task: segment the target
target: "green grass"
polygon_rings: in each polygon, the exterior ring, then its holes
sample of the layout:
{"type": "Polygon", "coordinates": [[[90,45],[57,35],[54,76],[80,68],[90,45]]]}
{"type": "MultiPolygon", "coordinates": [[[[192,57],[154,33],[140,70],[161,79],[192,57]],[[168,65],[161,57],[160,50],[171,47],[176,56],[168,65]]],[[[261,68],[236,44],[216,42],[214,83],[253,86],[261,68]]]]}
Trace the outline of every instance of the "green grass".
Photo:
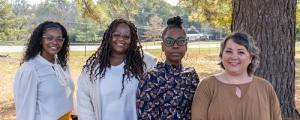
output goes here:
{"type": "MultiPolygon", "coordinates": [[[[10,118],[14,119],[14,115],[15,113],[13,104],[12,87],[14,77],[15,73],[19,66],[19,61],[23,53],[19,52],[8,53],[0,52],[1,55],[7,55],[10,57],[2,58],[0,56],[0,77],[1,75],[0,84],[0,117],[2,117],[1,114],[7,114],[10,118]],[[2,113],[1,111],[2,108],[2,113]]],[[[194,67],[201,78],[217,73],[221,71],[220,67],[216,64],[219,62],[218,56],[219,50],[218,48],[193,48],[188,50],[184,59],[183,60],[183,64],[194,67]]],[[[74,51],[70,53],[69,64],[73,80],[74,80],[75,84],[80,73],[83,65],[88,58],[95,51],[86,51],[88,52],[80,51],[74,51]]],[[[296,45],[295,59],[296,65],[296,83],[300,85],[300,41],[296,45]]],[[[145,51],[155,55],[160,61],[164,60],[164,55],[162,54],[160,49],[155,49],[153,50],[149,50],[145,51]]],[[[201,41],[201,42],[196,42],[192,44],[205,44],[201,41]]],[[[217,43],[211,42],[207,44],[219,44],[217,43]]],[[[146,44],[151,44],[150,42],[146,44]]]]}

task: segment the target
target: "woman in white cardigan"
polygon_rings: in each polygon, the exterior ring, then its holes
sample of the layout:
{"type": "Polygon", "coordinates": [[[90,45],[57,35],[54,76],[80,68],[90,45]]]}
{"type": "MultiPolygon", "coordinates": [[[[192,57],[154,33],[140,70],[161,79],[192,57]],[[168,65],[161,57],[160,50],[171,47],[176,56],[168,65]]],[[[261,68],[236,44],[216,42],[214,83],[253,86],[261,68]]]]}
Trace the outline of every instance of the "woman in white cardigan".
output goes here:
{"type": "Polygon", "coordinates": [[[129,21],[121,19],[116,19],[108,27],[103,36],[101,45],[95,53],[89,58],[84,66],[78,81],[77,106],[79,120],[137,120],[136,107],[136,92],[138,83],[144,72],[146,67],[154,66],[156,62],[155,58],[148,55],[144,58],[143,51],[137,35],[137,30],[134,24],[129,21]],[[149,61],[145,64],[143,58],[149,61]]]}
{"type": "Polygon", "coordinates": [[[47,21],[36,27],[30,38],[23,58],[21,62],[21,66],[17,72],[14,83],[14,97],[16,108],[16,120],[70,120],[70,112],[72,111],[73,103],[72,98],[74,85],[71,79],[67,64],[69,51],[69,38],[66,30],[61,24],[56,22],[47,21]]]}

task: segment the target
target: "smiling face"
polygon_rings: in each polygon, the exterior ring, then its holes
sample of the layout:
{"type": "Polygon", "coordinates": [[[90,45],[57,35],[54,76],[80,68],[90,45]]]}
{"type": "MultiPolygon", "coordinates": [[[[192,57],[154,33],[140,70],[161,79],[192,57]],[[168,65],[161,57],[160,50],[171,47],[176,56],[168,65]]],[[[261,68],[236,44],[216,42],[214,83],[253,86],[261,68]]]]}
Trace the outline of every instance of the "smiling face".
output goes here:
{"type": "Polygon", "coordinates": [[[60,51],[62,46],[63,46],[64,40],[64,39],[62,35],[62,31],[60,29],[56,28],[47,28],[42,37],[42,49],[41,56],[48,60],[50,62],[54,62],[54,56],[60,51]]]}
{"type": "Polygon", "coordinates": [[[229,39],[226,43],[225,47],[222,53],[222,58],[221,56],[222,63],[225,69],[225,72],[227,72],[231,74],[239,74],[237,75],[243,74],[247,74],[247,70],[248,66],[251,62],[251,58],[250,54],[247,49],[243,46],[236,43],[231,39],[229,39]]]}
{"type": "Polygon", "coordinates": [[[112,48],[112,54],[122,54],[122,55],[126,54],[127,51],[130,45],[131,41],[130,30],[129,26],[123,23],[122,23],[118,25],[116,29],[112,34],[112,40],[111,44],[112,48]]]}
{"type": "Polygon", "coordinates": [[[182,38],[186,38],[186,36],[183,30],[179,28],[170,28],[166,33],[163,39],[164,39],[163,43],[162,44],[162,49],[165,53],[166,59],[166,63],[173,64],[180,64],[182,59],[184,56],[187,50],[187,45],[185,44],[179,44],[176,42],[172,45],[167,44],[169,43],[165,43],[167,39],[180,40],[182,40],[182,38]]]}

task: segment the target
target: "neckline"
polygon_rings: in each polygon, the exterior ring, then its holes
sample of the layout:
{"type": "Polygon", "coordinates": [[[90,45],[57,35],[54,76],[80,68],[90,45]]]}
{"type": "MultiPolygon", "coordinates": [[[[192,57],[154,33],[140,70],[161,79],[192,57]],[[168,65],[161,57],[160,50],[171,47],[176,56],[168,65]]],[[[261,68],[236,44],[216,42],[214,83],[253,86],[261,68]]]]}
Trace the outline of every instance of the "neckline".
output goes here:
{"type": "Polygon", "coordinates": [[[56,58],[54,63],[52,63],[50,62],[43,57],[39,54],[37,56],[37,60],[48,65],[53,66],[57,63],[56,60],[56,58]]]}
{"type": "Polygon", "coordinates": [[[169,67],[173,69],[176,69],[181,70],[182,68],[182,64],[171,64],[164,62],[165,66],[169,67]]]}
{"type": "Polygon", "coordinates": [[[233,99],[237,99],[238,101],[242,101],[245,97],[246,95],[247,97],[248,92],[252,85],[252,83],[255,83],[253,82],[257,80],[253,77],[252,78],[253,80],[247,83],[239,84],[231,84],[225,83],[219,80],[218,79],[216,76],[213,76],[215,81],[216,81],[222,85],[233,87],[234,91],[234,93],[232,95],[233,99]],[[247,91],[242,92],[242,88],[241,90],[242,85],[244,88],[244,86],[248,86],[246,90],[247,91]],[[237,92],[237,88],[240,90],[241,94],[241,96],[239,97],[236,92],[237,92]]]}
{"type": "Polygon", "coordinates": [[[220,80],[214,75],[213,77],[215,81],[218,81],[216,82],[220,83],[224,85],[231,86],[243,86],[251,84],[256,80],[253,76],[252,79],[252,81],[246,83],[238,84],[233,84],[225,83],[220,80]]]}
{"type": "Polygon", "coordinates": [[[177,75],[178,74],[182,71],[183,67],[182,69],[182,64],[175,65],[173,64],[169,64],[164,62],[163,65],[164,63],[164,68],[166,72],[166,73],[171,74],[177,75]]]}
{"type": "Polygon", "coordinates": [[[117,65],[111,65],[111,68],[115,68],[122,67],[125,65],[124,60],[123,62],[117,65]]]}

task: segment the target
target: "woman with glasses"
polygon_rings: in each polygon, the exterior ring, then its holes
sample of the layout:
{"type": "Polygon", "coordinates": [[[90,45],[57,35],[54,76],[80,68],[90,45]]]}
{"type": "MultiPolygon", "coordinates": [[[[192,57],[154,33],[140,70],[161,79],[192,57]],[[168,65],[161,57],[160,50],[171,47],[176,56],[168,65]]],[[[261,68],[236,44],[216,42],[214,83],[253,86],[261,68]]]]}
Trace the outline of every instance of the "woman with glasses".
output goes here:
{"type": "Polygon", "coordinates": [[[182,26],[182,19],[178,16],[168,19],[168,25],[163,31],[162,36],[163,40],[162,45],[162,50],[166,56],[166,60],[164,62],[160,62],[152,69],[144,75],[138,86],[137,99],[137,103],[138,119],[142,120],[146,120],[150,119],[155,120],[166,120],[191,119],[191,108],[193,96],[199,81],[198,76],[194,68],[182,66],[182,60],[187,50],[187,39],[186,34],[182,26]]]}
{"type": "Polygon", "coordinates": [[[136,92],[138,83],[147,67],[154,63],[154,58],[149,61],[152,57],[150,56],[147,57],[149,62],[145,64],[143,52],[137,33],[137,29],[134,24],[129,21],[122,19],[115,19],[108,27],[104,33],[101,44],[97,51],[86,61],[78,81],[78,91],[77,95],[78,105],[78,118],[81,120],[137,120],[136,105],[136,92]]]}
{"type": "Polygon", "coordinates": [[[72,96],[73,98],[73,83],[69,71],[67,61],[68,63],[69,47],[69,38],[66,30],[61,24],[56,22],[47,21],[36,27],[31,36],[27,45],[26,50],[21,62],[21,66],[17,72],[14,83],[14,97],[16,109],[16,120],[69,120],[73,105],[72,96]]]}

